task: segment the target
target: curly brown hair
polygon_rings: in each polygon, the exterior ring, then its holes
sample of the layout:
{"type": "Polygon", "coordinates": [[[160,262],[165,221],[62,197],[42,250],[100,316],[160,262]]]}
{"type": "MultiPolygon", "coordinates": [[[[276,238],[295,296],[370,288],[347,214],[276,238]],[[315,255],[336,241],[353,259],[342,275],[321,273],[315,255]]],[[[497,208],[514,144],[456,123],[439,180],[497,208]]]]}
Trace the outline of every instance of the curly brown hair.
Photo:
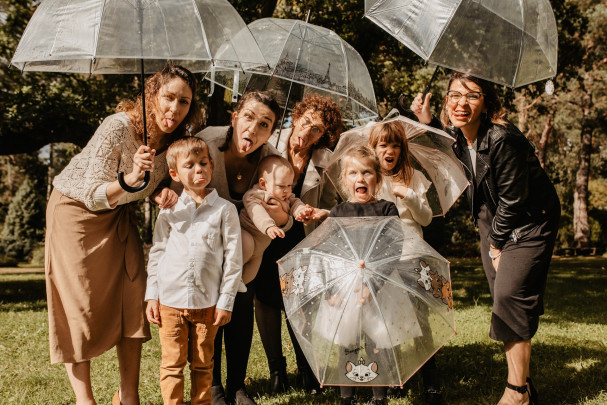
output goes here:
{"type": "MultiPolygon", "coordinates": [[[[145,80],[146,110],[146,121],[148,133],[152,133],[152,130],[156,124],[155,117],[156,101],[158,93],[162,87],[175,78],[180,78],[188,85],[192,92],[192,98],[188,113],[184,119],[171,135],[175,139],[194,134],[200,126],[202,121],[202,113],[196,98],[196,80],[193,74],[187,69],[181,66],[168,63],[164,66],[162,70],[145,80]]],[[[138,136],[143,140],[143,115],[142,98],[140,94],[135,101],[126,100],[120,101],[116,108],[116,112],[127,112],[132,119],[135,129],[138,136]]]]}
{"type": "Polygon", "coordinates": [[[315,114],[318,114],[326,127],[325,132],[316,144],[312,145],[312,149],[329,148],[333,147],[336,143],[342,131],[342,117],[339,105],[327,97],[316,94],[309,94],[301,101],[296,104],[292,112],[292,122],[298,121],[306,112],[310,111],[315,114]]]}

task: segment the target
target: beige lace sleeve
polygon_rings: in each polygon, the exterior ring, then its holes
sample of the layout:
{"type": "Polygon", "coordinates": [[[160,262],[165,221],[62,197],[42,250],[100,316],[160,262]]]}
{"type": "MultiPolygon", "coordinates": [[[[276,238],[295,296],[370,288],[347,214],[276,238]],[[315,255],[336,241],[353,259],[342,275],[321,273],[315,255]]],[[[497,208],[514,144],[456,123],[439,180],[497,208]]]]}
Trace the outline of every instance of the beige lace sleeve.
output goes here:
{"type": "MultiPolygon", "coordinates": [[[[106,193],[106,189],[109,184],[117,180],[119,170],[126,174],[133,170],[133,156],[141,144],[135,135],[134,129],[126,113],[120,113],[109,116],[104,120],[83,150],[71,160],[67,167],[55,178],[53,184],[61,193],[69,197],[82,202],[91,210],[110,209],[106,193]]],[[[152,193],[160,181],[166,177],[168,172],[164,153],[155,157],[155,170],[151,174],[150,184],[142,191],[135,193],[128,193],[119,199],[118,205],[127,203],[147,197],[152,193]]]]}

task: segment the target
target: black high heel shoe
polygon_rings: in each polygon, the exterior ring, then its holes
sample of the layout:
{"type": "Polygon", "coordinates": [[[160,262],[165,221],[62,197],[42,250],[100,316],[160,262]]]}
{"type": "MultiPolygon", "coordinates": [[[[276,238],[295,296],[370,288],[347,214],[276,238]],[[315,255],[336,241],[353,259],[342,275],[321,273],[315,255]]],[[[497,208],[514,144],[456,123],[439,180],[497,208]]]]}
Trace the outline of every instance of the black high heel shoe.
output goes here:
{"type": "Polygon", "coordinates": [[[529,398],[529,405],[539,405],[538,393],[537,392],[534,386],[530,377],[527,377],[526,380],[528,386],[529,398]]]}

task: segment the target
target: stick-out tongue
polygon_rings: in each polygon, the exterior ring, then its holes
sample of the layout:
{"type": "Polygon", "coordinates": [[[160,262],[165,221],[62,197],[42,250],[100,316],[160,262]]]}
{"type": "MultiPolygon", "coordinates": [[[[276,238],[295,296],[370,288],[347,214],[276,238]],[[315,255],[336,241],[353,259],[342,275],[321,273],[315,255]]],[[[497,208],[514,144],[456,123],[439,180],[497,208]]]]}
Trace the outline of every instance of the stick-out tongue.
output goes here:
{"type": "Polygon", "coordinates": [[[248,139],[244,139],[240,141],[240,148],[244,153],[249,152],[252,146],[252,141],[251,141],[248,139]]]}

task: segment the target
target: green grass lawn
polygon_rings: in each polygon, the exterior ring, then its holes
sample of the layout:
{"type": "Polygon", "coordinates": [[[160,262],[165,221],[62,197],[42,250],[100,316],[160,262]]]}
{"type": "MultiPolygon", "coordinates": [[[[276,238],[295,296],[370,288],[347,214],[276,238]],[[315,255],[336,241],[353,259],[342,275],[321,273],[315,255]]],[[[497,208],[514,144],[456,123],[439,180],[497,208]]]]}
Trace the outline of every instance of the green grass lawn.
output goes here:
{"type": "MultiPolygon", "coordinates": [[[[552,263],[545,302],[546,312],[541,321],[539,330],[533,341],[532,373],[543,404],[607,404],[607,262],[607,258],[555,258],[552,263]]],[[[0,274],[0,404],[67,404],[75,402],[63,365],[49,365],[47,316],[43,273],[0,274]]],[[[455,302],[457,334],[437,355],[437,363],[443,377],[443,390],[448,404],[495,404],[504,390],[507,370],[502,345],[488,338],[491,300],[479,260],[455,259],[452,263],[452,283],[455,302]]],[[[269,384],[267,364],[259,338],[256,332],[249,364],[247,381],[249,391],[260,404],[336,404],[339,396],[334,389],[328,388],[314,398],[294,389],[282,395],[272,396],[265,394],[269,384]]],[[[158,369],[160,354],[157,331],[154,326],[152,340],[144,345],[140,389],[142,404],[162,404],[158,381],[158,369]]],[[[108,404],[119,383],[115,349],[93,360],[93,384],[98,404],[108,404]]],[[[406,385],[407,397],[389,400],[391,404],[420,404],[420,379],[415,375],[406,385]]],[[[296,370],[293,351],[287,333],[283,330],[284,350],[287,356],[289,377],[294,384],[296,370]]],[[[360,390],[362,395],[370,395],[370,391],[360,390]]]]}

